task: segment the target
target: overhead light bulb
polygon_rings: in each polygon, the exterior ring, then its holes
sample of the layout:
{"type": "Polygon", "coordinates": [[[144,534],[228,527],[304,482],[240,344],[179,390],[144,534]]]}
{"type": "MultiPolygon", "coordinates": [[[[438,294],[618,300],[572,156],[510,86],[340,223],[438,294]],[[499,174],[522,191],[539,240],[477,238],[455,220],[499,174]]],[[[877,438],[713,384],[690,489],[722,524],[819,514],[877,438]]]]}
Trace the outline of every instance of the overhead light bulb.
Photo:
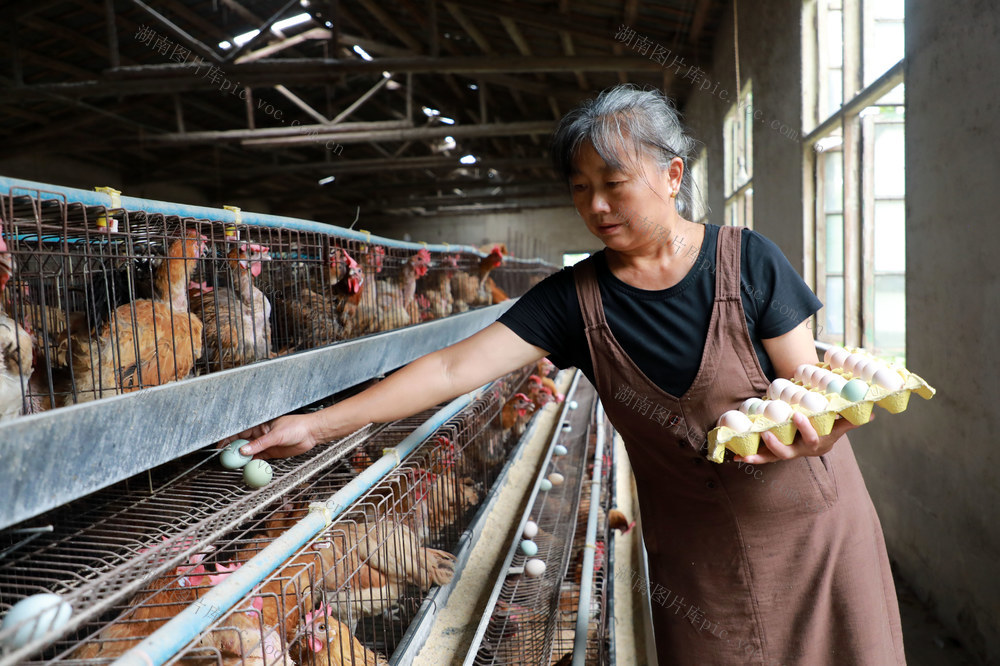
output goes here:
{"type": "Polygon", "coordinates": [[[366,61],[371,61],[375,59],[369,54],[359,45],[354,45],[352,48],[360,57],[366,61]]]}
{"type": "Polygon", "coordinates": [[[460,163],[467,165],[475,164],[479,160],[475,155],[468,154],[460,158],[460,163]]]}

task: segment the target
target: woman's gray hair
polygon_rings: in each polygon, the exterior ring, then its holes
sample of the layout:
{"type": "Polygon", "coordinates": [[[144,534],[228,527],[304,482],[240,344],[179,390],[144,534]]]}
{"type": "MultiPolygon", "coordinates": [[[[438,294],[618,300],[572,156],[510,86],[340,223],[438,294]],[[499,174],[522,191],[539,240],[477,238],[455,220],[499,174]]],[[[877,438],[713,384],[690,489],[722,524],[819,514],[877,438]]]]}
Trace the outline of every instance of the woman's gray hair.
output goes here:
{"type": "Polygon", "coordinates": [[[638,161],[643,153],[652,157],[661,168],[666,168],[675,156],[683,159],[684,169],[680,191],[676,197],[678,212],[687,219],[691,219],[693,194],[690,170],[690,162],[696,147],[696,142],[688,136],[670,99],[655,89],[643,90],[631,84],[624,84],[603,91],[596,98],[587,100],[563,117],[553,137],[551,147],[554,165],[558,173],[568,180],[575,172],[574,159],[583,143],[590,143],[599,155],[610,167],[639,173],[638,161]]]}

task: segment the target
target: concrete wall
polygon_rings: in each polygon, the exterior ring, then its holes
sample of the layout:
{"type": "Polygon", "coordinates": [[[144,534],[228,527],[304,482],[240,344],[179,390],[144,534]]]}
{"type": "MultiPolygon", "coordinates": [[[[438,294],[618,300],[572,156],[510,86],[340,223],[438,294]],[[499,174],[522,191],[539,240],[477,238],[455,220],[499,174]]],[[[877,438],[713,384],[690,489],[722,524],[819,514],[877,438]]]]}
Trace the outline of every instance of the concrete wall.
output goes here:
{"type": "Polygon", "coordinates": [[[1000,452],[1000,409],[994,404],[1000,390],[996,345],[1000,338],[1000,276],[996,259],[1000,246],[998,179],[1000,175],[1000,89],[996,84],[996,67],[1000,60],[1000,26],[995,1],[955,0],[948,2],[911,1],[906,3],[906,295],[907,363],[940,391],[930,403],[914,397],[912,407],[901,416],[882,416],[853,436],[869,487],[881,515],[890,551],[903,576],[971,650],[994,663],[1000,660],[1000,578],[995,571],[1000,552],[1000,525],[994,512],[1000,505],[1000,452]]]}
{"type": "Polygon", "coordinates": [[[538,257],[561,266],[563,253],[593,252],[604,246],[587,229],[574,208],[568,207],[531,209],[519,212],[461,216],[450,216],[385,223],[372,223],[368,231],[387,237],[432,243],[442,242],[480,246],[504,241],[513,255],[526,258],[538,257]]]}
{"type": "MultiPolygon", "coordinates": [[[[800,130],[802,126],[801,26],[802,0],[775,0],[767,3],[739,3],[740,85],[752,80],[753,106],[760,113],[754,127],[753,164],[754,228],[778,244],[796,269],[803,272],[802,182],[800,130]]],[[[682,79],[674,82],[675,87],[687,86],[689,95],[684,111],[684,119],[694,137],[705,144],[708,152],[709,182],[707,201],[711,210],[708,220],[716,225],[725,223],[723,125],[725,115],[737,98],[734,52],[733,12],[731,6],[726,9],[716,38],[712,65],[706,76],[711,85],[682,79]]]]}

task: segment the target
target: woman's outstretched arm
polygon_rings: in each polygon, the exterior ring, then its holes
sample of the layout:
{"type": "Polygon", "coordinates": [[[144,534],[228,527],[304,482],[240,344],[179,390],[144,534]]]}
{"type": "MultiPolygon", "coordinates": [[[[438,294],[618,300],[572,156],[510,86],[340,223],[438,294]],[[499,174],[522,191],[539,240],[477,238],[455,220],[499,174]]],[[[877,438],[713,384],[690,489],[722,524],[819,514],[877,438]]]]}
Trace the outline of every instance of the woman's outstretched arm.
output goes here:
{"type": "Polygon", "coordinates": [[[285,416],[243,432],[239,436],[253,440],[241,449],[247,454],[256,454],[260,458],[278,458],[301,454],[314,446],[348,434],[369,423],[387,422],[406,417],[467,392],[509,372],[541,359],[548,352],[526,342],[504,325],[496,323],[455,344],[417,359],[379,383],[354,396],[327,408],[310,414],[285,416]]]}

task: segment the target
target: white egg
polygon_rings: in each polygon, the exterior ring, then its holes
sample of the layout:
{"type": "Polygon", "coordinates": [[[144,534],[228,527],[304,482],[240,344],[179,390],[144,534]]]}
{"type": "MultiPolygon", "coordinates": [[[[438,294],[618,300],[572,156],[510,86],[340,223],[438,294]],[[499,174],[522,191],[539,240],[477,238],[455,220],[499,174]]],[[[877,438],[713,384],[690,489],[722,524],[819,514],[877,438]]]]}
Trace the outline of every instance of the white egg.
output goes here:
{"type": "Polygon", "coordinates": [[[832,348],[832,353],[829,349],[830,356],[827,360],[831,367],[832,368],[842,368],[846,360],[850,354],[847,350],[841,347],[832,348]]]}
{"type": "Polygon", "coordinates": [[[788,420],[792,413],[792,407],[787,403],[780,400],[774,400],[767,405],[763,413],[763,416],[775,423],[782,423],[788,420]]]}
{"type": "Polygon", "coordinates": [[[49,593],[39,593],[18,601],[4,616],[0,628],[4,632],[16,629],[12,634],[6,637],[4,644],[10,648],[17,649],[37,640],[50,631],[64,626],[69,620],[72,614],[72,607],[58,595],[49,593]]]}
{"type": "Polygon", "coordinates": [[[562,484],[565,480],[563,475],[559,473],[553,473],[549,474],[548,479],[553,486],[558,486],[562,484]]]}
{"type": "Polygon", "coordinates": [[[812,413],[816,413],[824,411],[828,408],[829,404],[828,400],[823,396],[818,393],[810,391],[802,397],[799,403],[800,407],[812,413]]]}
{"type": "Polygon", "coordinates": [[[745,401],[740,405],[739,410],[740,411],[745,414],[749,414],[756,413],[751,410],[759,403],[764,402],[759,398],[753,397],[755,398],[750,398],[745,401]]]}
{"type": "Polygon", "coordinates": [[[735,410],[729,410],[721,415],[718,421],[718,426],[723,427],[728,427],[737,432],[741,433],[749,430],[752,424],[749,418],[743,412],[735,410]]]}
{"type": "Polygon", "coordinates": [[[853,374],[854,377],[863,378],[865,373],[870,366],[876,366],[881,364],[874,359],[864,358],[856,363],[854,367],[853,374]]]}
{"type": "Polygon", "coordinates": [[[796,397],[802,392],[806,390],[803,387],[793,384],[784,389],[781,393],[778,399],[789,404],[794,404],[797,402],[796,397]]]}
{"type": "Polygon", "coordinates": [[[858,376],[858,370],[870,360],[865,355],[858,353],[853,353],[848,356],[844,363],[843,369],[854,376],[858,376]]]}
{"type": "Polygon", "coordinates": [[[808,383],[809,378],[812,374],[812,370],[815,366],[808,364],[800,364],[795,371],[794,378],[804,383],[808,383]]]}
{"type": "Polygon", "coordinates": [[[873,376],[880,370],[886,367],[884,363],[878,360],[871,360],[860,370],[860,377],[871,384],[873,376]]]}
{"type": "Polygon", "coordinates": [[[812,377],[811,386],[815,388],[822,388],[824,384],[829,382],[836,374],[828,369],[820,368],[815,372],[814,372],[812,377]]]}
{"type": "Polygon", "coordinates": [[[523,536],[527,539],[534,539],[538,532],[538,526],[536,522],[530,520],[525,523],[523,531],[523,536]]]}
{"type": "Polygon", "coordinates": [[[776,378],[769,386],[767,390],[767,397],[772,400],[776,400],[784,389],[792,383],[788,379],[782,378],[776,378]]]}
{"type": "Polygon", "coordinates": [[[824,354],[823,360],[827,363],[832,364],[832,359],[834,354],[839,347],[832,346],[827,348],[824,354]]]}
{"type": "Polygon", "coordinates": [[[894,391],[902,388],[904,381],[902,377],[895,371],[887,367],[883,367],[876,371],[872,377],[870,382],[890,391],[894,391]]]}
{"type": "Polygon", "coordinates": [[[527,561],[524,566],[525,573],[530,577],[539,577],[546,571],[546,563],[540,559],[534,558],[527,561]]]}

